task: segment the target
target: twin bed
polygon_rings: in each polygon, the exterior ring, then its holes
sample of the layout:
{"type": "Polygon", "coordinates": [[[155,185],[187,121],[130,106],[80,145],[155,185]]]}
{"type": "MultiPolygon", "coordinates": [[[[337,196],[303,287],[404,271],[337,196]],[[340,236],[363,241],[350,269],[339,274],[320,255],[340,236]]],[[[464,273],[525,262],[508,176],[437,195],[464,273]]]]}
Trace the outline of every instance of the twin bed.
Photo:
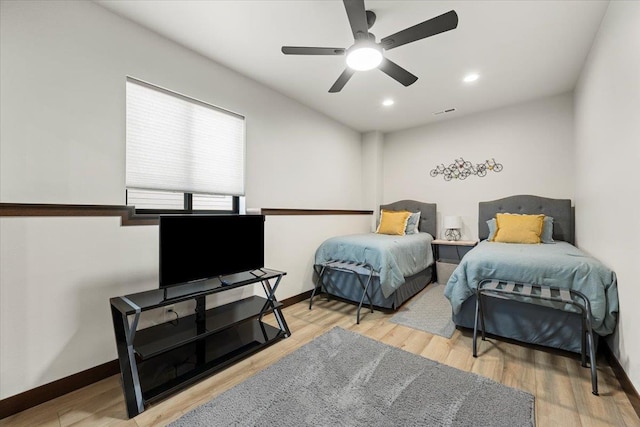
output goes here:
{"type": "MultiPolygon", "coordinates": [[[[422,290],[432,281],[434,261],[431,242],[436,234],[436,204],[409,200],[403,200],[380,206],[381,210],[396,211],[420,212],[418,223],[418,233],[406,235],[390,235],[374,233],[357,234],[333,237],[326,240],[318,247],[315,256],[315,265],[320,266],[332,261],[352,262],[370,265],[374,271],[369,288],[370,301],[366,297],[364,303],[371,304],[379,309],[395,310],[407,300],[422,290]]],[[[323,291],[336,297],[357,303],[362,300],[363,290],[355,274],[343,271],[331,271],[323,277],[322,284],[323,291]]]]}
{"type": "MultiPolygon", "coordinates": [[[[618,307],[617,283],[615,273],[599,261],[574,246],[574,227],[571,201],[567,199],[554,199],[525,195],[519,195],[493,201],[479,203],[479,217],[478,222],[480,243],[464,257],[449,279],[445,289],[445,296],[451,301],[454,322],[459,326],[473,329],[476,306],[476,289],[481,280],[490,279],[554,287],[579,291],[587,297],[591,306],[594,332],[600,336],[610,335],[616,326],[618,307]],[[503,243],[488,241],[490,231],[488,222],[501,213],[524,214],[532,215],[541,214],[553,218],[552,238],[541,244],[503,243]]],[[[483,298],[485,318],[485,332],[523,342],[542,345],[580,353],[583,345],[582,317],[572,305],[523,297],[483,298]]]]}
{"type": "MultiPolygon", "coordinates": [[[[583,293],[590,301],[593,320],[593,329],[599,337],[611,334],[616,327],[618,307],[616,274],[600,262],[574,246],[573,210],[570,200],[521,195],[480,203],[478,223],[480,243],[466,255],[450,277],[444,292],[451,303],[454,323],[460,327],[473,328],[476,308],[476,289],[481,280],[492,279],[570,289],[583,293]],[[535,244],[491,242],[487,240],[490,234],[489,223],[498,213],[525,214],[531,215],[542,214],[553,222],[545,243],[535,244]]],[[[387,210],[421,212],[418,235],[392,236],[373,233],[362,235],[340,236],[328,239],[317,249],[315,261],[316,265],[336,260],[370,264],[374,270],[370,287],[371,302],[365,297],[364,302],[382,309],[397,310],[400,305],[423,289],[431,282],[434,261],[431,242],[436,234],[436,204],[405,200],[380,207],[387,210]]],[[[572,305],[523,297],[507,298],[484,298],[485,332],[520,341],[581,353],[583,344],[582,317],[572,305]]],[[[363,290],[353,273],[336,271],[331,273],[330,280],[323,280],[323,290],[329,294],[357,303],[363,299],[363,290]]]]}

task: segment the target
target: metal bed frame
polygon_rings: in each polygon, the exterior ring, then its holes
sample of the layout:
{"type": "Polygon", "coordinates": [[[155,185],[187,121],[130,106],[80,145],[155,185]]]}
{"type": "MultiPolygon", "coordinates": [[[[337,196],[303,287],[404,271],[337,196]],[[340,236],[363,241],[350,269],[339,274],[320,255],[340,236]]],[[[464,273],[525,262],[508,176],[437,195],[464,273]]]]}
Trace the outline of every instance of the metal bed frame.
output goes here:
{"type": "MultiPolygon", "coordinates": [[[[362,295],[359,302],[356,314],[356,323],[359,324],[360,320],[360,312],[366,295],[371,313],[373,313],[373,307],[372,298],[369,292],[372,276],[376,273],[373,267],[367,263],[360,263],[348,261],[331,260],[323,263],[314,265],[314,269],[318,277],[320,285],[320,292],[325,292],[329,300],[329,294],[324,283],[325,276],[330,283],[331,281],[331,271],[339,271],[354,274],[357,278],[359,283],[362,288],[362,295]]],[[[309,304],[309,309],[312,310],[313,299],[319,287],[314,287],[309,304]]]]}
{"type": "Polygon", "coordinates": [[[477,343],[478,319],[480,319],[482,340],[485,341],[484,307],[482,301],[482,296],[489,296],[498,298],[517,299],[518,301],[531,303],[532,302],[521,297],[540,300],[553,301],[573,305],[581,311],[582,316],[581,361],[582,367],[587,367],[586,358],[587,346],[589,353],[592,388],[592,394],[598,396],[596,360],[592,323],[592,317],[590,303],[587,297],[579,291],[549,286],[488,279],[480,281],[476,290],[476,305],[473,338],[473,356],[477,358],[477,343]]]}

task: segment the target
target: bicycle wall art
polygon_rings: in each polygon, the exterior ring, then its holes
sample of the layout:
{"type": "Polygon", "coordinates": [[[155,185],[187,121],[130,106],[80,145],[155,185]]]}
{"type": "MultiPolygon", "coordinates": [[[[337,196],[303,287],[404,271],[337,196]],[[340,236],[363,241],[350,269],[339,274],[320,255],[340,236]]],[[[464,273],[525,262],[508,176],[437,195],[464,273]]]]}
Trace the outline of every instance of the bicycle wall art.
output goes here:
{"type": "Polygon", "coordinates": [[[483,163],[478,163],[474,165],[470,162],[465,160],[461,157],[446,167],[443,163],[430,170],[430,174],[433,178],[439,175],[443,175],[445,181],[449,181],[453,179],[458,179],[463,180],[472,175],[482,177],[486,176],[488,171],[499,172],[503,170],[503,165],[495,161],[495,159],[487,160],[483,163]]]}

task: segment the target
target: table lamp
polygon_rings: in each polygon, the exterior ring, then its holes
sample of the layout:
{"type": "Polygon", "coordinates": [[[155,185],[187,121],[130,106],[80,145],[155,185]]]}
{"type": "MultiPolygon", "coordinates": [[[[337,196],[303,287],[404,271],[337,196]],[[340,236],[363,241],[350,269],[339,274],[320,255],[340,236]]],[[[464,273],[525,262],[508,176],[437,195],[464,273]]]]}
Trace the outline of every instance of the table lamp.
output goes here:
{"type": "Polygon", "coordinates": [[[445,238],[449,241],[455,241],[459,240],[461,236],[462,220],[460,216],[445,216],[443,222],[443,226],[445,230],[445,238]]]}

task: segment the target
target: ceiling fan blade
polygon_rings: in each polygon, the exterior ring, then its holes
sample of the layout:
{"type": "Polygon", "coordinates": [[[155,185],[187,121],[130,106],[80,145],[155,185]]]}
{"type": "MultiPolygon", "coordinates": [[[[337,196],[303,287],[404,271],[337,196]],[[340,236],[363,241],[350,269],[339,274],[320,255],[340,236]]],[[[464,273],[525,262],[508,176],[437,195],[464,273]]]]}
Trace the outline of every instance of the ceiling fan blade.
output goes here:
{"type": "Polygon", "coordinates": [[[283,46],[281,49],[282,53],[286,54],[301,55],[344,55],[346,49],[342,48],[318,47],[313,47],[283,46]]]}
{"type": "Polygon", "coordinates": [[[382,39],[380,43],[385,50],[389,50],[400,46],[409,43],[444,32],[457,28],[458,22],[458,17],[456,11],[452,10],[446,13],[405,29],[382,39]]]}
{"type": "Polygon", "coordinates": [[[346,68],[339,77],[329,90],[329,93],[333,93],[340,92],[345,85],[351,77],[355,72],[356,71],[350,68],[346,68]]]}
{"type": "Polygon", "coordinates": [[[385,58],[384,57],[381,63],[378,68],[385,73],[402,84],[406,87],[414,83],[418,78],[414,75],[398,65],[391,61],[385,58]]]}
{"type": "Polygon", "coordinates": [[[343,0],[353,35],[355,40],[364,39],[368,37],[368,28],[366,13],[364,4],[364,0],[343,0]]]}

